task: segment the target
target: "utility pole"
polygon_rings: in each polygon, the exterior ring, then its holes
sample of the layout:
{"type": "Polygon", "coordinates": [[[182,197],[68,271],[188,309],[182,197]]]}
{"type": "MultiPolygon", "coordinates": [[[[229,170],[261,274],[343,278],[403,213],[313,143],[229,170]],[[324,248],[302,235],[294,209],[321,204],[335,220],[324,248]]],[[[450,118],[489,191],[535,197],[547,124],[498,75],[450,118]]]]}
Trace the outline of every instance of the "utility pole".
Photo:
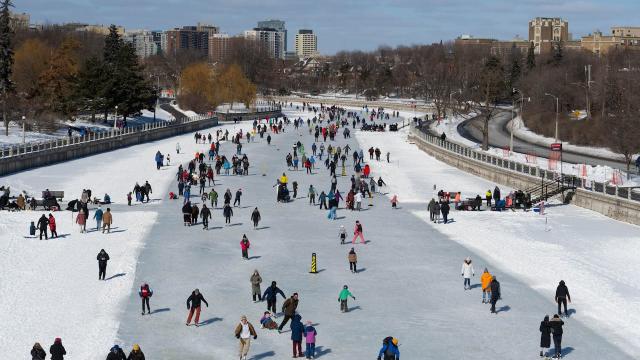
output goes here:
{"type": "Polygon", "coordinates": [[[545,96],[550,96],[556,99],[556,106],[555,125],[555,142],[557,143],[559,140],[558,127],[559,107],[559,97],[549,93],[545,93],[545,96]]]}
{"type": "Polygon", "coordinates": [[[591,80],[591,66],[590,64],[585,66],[585,70],[586,82],[587,82],[586,87],[586,104],[587,120],[591,120],[590,99],[590,86],[592,81],[591,80]]]}

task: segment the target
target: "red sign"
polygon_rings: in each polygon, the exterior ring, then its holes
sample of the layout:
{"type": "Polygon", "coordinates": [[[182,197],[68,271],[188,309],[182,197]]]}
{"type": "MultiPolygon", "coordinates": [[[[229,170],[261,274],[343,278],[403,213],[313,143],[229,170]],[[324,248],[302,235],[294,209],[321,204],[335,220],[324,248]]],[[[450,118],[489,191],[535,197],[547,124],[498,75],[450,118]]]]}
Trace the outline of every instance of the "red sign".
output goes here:
{"type": "Polygon", "coordinates": [[[562,143],[551,143],[550,146],[552,151],[562,151],[562,143]]]}

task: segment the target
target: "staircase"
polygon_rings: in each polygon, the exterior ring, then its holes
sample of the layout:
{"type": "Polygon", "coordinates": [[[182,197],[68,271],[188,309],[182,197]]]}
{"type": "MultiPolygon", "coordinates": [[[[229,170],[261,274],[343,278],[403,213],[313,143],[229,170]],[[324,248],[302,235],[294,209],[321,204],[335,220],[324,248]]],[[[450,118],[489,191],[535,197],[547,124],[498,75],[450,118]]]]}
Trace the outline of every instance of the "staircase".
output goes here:
{"type": "Polygon", "coordinates": [[[575,190],[577,186],[573,185],[574,177],[564,177],[559,179],[542,181],[540,185],[527,189],[524,191],[528,198],[530,198],[532,204],[536,204],[541,201],[545,201],[557,195],[562,194],[566,191],[571,190],[575,190]]]}

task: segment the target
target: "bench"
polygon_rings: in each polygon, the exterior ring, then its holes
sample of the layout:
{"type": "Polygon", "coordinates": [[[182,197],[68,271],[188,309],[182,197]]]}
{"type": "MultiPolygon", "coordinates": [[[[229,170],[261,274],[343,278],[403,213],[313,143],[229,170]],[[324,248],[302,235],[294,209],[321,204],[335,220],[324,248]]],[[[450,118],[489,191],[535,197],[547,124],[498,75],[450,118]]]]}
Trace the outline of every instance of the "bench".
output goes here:
{"type": "MultiPolygon", "coordinates": [[[[64,191],[49,191],[50,196],[59,200],[62,201],[64,197],[64,191]]],[[[42,196],[44,199],[46,191],[42,191],[42,196]]]]}

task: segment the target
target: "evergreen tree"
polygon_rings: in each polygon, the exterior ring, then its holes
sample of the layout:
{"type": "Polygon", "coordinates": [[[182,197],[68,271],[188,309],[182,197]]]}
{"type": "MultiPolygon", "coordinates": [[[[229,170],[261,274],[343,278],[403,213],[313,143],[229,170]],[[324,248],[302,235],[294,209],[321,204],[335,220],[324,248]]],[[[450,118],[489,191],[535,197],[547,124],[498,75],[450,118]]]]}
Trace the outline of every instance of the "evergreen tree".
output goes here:
{"type": "Polygon", "coordinates": [[[531,42],[527,53],[527,70],[530,71],[534,69],[536,65],[535,52],[535,50],[533,42],[531,42]]]}
{"type": "Polygon", "coordinates": [[[517,83],[520,78],[521,74],[521,66],[520,64],[521,60],[521,56],[520,51],[516,47],[514,43],[511,50],[511,68],[508,75],[508,93],[511,94],[514,87],[516,87],[517,83]]]}
{"type": "Polygon", "coordinates": [[[107,74],[104,68],[104,63],[96,57],[92,57],[85,62],[78,74],[78,79],[75,91],[75,96],[78,101],[80,110],[85,111],[90,111],[92,116],[90,120],[95,121],[95,114],[105,108],[105,84],[107,80],[107,74]]]}
{"type": "Polygon", "coordinates": [[[10,26],[10,8],[13,7],[12,0],[0,0],[0,95],[2,103],[2,117],[5,127],[5,133],[8,137],[8,126],[9,124],[7,104],[9,95],[14,91],[14,85],[11,80],[13,61],[13,52],[12,43],[13,31],[10,26]]]}

